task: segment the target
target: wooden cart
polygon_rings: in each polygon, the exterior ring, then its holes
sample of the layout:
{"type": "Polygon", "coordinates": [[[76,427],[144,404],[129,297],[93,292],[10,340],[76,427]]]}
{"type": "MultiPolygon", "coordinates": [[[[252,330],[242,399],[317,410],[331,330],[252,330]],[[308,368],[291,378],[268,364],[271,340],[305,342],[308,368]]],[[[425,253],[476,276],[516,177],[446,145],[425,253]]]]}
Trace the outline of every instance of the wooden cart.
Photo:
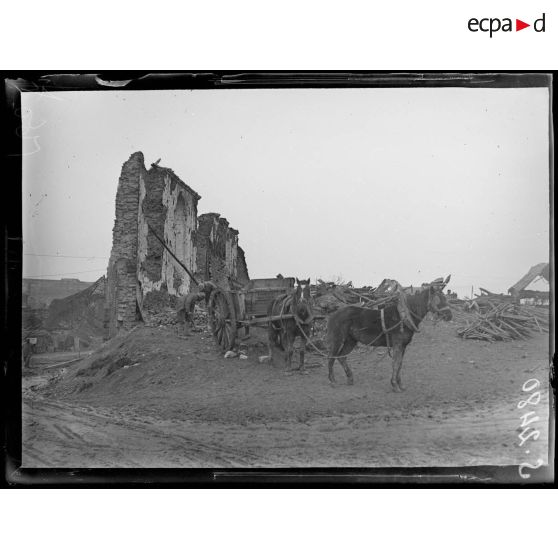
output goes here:
{"type": "Polygon", "coordinates": [[[215,340],[222,350],[226,351],[234,348],[239,328],[244,327],[247,334],[249,326],[267,326],[272,321],[292,317],[292,315],[274,316],[267,316],[268,306],[277,296],[291,292],[294,287],[294,278],[274,278],[270,279],[253,279],[244,288],[237,290],[225,290],[218,287],[212,291],[208,302],[209,323],[215,340]]]}
{"type": "MultiPolygon", "coordinates": [[[[289,278],[251,279],[244,288],[227,290],[213,285],[208,302],[209,323],[217,344],[225,351],[234,348],[237,336],[237,332],[240,327],[245,327],[247,334],[249,326],[266,326],[272,321],[293,317],[291,313],[280,316],[267,316],[267,310],[269,305],[278,295],[290,293],[294,289],[295,278],[289,278]]],[[[187,267],[174,253],[154,229],[148,224],[149,230],[174,259],[185,271],[196,286],[201,285],[194,275],[187,267]]]]}

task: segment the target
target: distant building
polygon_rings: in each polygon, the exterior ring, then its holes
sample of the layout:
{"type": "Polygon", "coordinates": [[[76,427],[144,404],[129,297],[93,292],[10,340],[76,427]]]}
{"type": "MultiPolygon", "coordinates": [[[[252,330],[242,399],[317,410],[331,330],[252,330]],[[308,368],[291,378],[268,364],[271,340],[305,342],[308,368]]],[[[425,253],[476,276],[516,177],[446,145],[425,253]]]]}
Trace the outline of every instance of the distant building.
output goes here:
{"type": "Polygon", "coordinates": [[[54,299],[64,298],[83,290],[92,285],[92,282],[84,282],[74,278],[51,279],[29,278],[23,278],[22,283],[22,307],[33,309],[46,309],[54,299]]]}
{"type": "Polygon", "coordinates": [[[518,282],[508,289],[509,294],[524,304],[549,304],[549,299],[550,285],[549,281],[550,273],[549,263],[539,263],[531,268],[518,282]]]}

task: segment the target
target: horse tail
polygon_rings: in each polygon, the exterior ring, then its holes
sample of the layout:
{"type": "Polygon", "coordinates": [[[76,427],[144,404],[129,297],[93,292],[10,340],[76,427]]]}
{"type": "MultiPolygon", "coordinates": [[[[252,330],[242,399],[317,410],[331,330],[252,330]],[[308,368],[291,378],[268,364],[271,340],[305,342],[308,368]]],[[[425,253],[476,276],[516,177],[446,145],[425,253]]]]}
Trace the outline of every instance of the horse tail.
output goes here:
{"type": "Polygon", "coordinates": [[[329,316],[326,329],[326,344],[328,348],[328,353],[331,358],[340,355],[348,341],[351,341],[353,346],[356,341],[352,339],[350,332],[351,321],[342,308],[329,316]]]}

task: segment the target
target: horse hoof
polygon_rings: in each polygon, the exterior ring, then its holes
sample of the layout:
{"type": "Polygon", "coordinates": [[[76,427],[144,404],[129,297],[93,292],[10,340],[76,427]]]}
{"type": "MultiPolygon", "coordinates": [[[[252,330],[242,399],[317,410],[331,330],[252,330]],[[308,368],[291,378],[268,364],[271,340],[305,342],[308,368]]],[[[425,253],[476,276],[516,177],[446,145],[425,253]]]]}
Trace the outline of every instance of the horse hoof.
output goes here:
{"type": "Polygon", "coordinates": [[[396,384],[392,384],[392,388],[395,393],[397,393],[401,392],[401,391],[400,387],[396,384]]]}
{"type": "Polygon", "coordinates": [[[354,385],[354,380],[352,379],[348,379],[347,381],[347,385],[354,385]]]}
{"type": "Polygon", "coordinates": [[[402,392],[406,390],[406,388],[401,384],[398,385],[400,391],[402,392]]]}
{"type": "Polygon", "coordinates": [[[309,372],[305,369],[300,369],[300,373],[303,375],[309,375],[309,372]]]}

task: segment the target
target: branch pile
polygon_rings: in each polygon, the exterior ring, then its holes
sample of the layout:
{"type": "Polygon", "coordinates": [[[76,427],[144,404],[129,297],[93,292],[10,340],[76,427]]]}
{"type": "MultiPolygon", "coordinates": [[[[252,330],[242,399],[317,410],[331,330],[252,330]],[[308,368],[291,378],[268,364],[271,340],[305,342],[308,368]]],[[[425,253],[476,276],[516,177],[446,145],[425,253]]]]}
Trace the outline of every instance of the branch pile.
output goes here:
{"type": "Polygon", "coordinates": [[[458,335],[464,339],[476,339],[490,341],[488,342],[530,338],[533,332],[548,332],[548,311],[541,310],[534,308],[520,307],[511,303],[503,303],[496,305],[492,304],[491,309],[482,314],[478,313],[472,323],[467,320],[466,325],[457,330],[458,335]]]}

